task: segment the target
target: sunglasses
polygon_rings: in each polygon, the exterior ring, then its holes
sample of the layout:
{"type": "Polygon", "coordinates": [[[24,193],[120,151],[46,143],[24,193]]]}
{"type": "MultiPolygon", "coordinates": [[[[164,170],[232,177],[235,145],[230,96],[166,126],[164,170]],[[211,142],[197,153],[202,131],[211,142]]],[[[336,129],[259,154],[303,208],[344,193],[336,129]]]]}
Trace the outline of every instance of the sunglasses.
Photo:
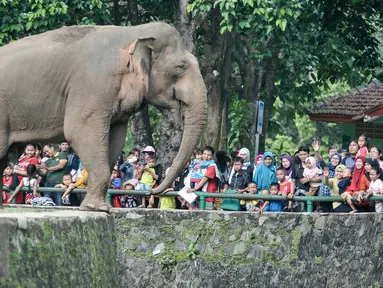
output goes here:
{"type": "Polygon", "coordinates": [[[152,152],[145,152],[145,151],[142,153],[150,155],[154,155],[156,153],[152,152]]]}

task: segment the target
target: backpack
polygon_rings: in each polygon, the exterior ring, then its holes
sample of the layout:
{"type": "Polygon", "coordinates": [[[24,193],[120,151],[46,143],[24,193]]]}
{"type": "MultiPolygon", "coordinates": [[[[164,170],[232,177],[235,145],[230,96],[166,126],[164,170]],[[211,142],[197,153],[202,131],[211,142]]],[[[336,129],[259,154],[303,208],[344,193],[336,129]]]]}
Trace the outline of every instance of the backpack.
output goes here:
{"type": "MultiPolygon", "coordinates": [[[[224,198],[221,208],[222,210],[227,211],[240,211],[240,200],[238,199],[228,198],[224,198]]],[[[226,194],[236,194],[236,191],[234,190],[227,190],[222,193],[226,194]]]]}

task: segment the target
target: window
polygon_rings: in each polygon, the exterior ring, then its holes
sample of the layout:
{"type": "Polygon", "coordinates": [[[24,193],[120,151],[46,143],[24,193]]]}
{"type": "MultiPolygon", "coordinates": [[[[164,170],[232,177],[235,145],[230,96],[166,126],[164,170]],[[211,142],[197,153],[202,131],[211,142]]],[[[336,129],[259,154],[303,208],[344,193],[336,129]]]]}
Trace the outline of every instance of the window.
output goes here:
{"type": "Polygon", "coordinates": [[[366,134],[368,137],[373,138],[383,138],[383,124],[365,123],[357,123],[356,126],[356,135],[366,134]]]}

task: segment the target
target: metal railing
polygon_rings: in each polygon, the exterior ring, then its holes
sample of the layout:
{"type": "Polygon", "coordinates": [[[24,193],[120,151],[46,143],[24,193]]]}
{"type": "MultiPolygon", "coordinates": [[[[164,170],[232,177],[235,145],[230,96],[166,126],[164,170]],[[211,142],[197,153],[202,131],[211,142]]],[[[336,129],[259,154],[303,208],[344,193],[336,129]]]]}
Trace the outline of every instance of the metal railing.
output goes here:
{"type": "MultiPolygon", "coordinates": [[[[340,196],[295,196],[291,199],[285,196],[269,195],[245,194],[216,193],[201,192],[194,192],[199,198],[199,210],[205,210],[206,206],[206,198],[225,198],[245,200],[257,200],[280,201],[290,201],[305,202],[307,205],[307,212],[313,212],[315,202],[345,202],[340,196]]],[[[108,189],[106,195],[106,199],[109,204],[112,204],[112,197],[115,195],[126,195],[149,196],[153,195],[149,191],[137,190],[124,190],[108,189]]],[[[61,188],[39,187],[37,192],[44,192],[63,193],[65,190],[61,188]]],[[[155,195],[156,196],[179,196],[177,191],[170,191],[155,195]]],[[[368,197],[369,201],[383,201],[383,196],[372,196],[368,197]]],[[[87,193],[87,189],[82,189],[76,188],[70,193],[78,193],[83,194],[87,193]]],[[[26,192],[30,191],[28,187],[22,187],[20,191],[26,192]]],[[[10,191],[8,187],[3,186],[3,191],[9,191],[11,194],[15,191],[10,191]]],[[[15,204],[16,199],[14,198],[11,203],[15,204]]],[[[351,198],[356,201],[357,197],[355,196],[351,198]]],[[[234,192],[234,189],[229,191],[234,192]]]]}

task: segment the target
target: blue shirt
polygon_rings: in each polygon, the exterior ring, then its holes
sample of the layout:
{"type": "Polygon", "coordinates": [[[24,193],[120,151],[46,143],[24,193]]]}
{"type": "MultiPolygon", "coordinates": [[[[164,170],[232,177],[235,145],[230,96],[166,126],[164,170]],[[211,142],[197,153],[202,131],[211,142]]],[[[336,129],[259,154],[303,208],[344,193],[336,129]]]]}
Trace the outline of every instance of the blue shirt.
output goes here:
{"type": "Polygon", "coordinates": [[[123,173],[125,174],[124,181],[129,181],[127,180],[133,179],[134,175],[134,165],[129,163],[124,162],[120,167],[119,170],[123,173]]]}
{"type": "Polygon", "coordinates": [[[282,201],[270,201],[268,205],[266,207],[264,211],[275,212],[280,212],[284,211],[282,209],[282,201]]]}

